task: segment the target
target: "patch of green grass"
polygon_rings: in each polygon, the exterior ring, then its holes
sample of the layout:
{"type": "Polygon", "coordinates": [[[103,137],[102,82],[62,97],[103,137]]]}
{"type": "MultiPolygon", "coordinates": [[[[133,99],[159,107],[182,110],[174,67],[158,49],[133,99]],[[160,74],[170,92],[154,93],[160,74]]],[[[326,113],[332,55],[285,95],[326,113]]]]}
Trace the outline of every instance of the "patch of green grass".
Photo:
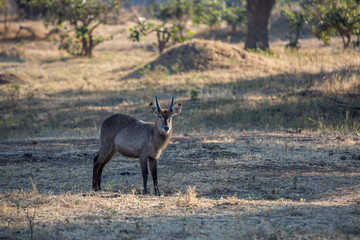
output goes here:
{"type": "Polygon", "coordinates": [[[107,191],[112,191],[110,190],[114,187],[115,183],[111,181],[108,181],[105,185],[104,189],[107,191]]]}
{"type": "Polygon", "coordinates": [[[258,195],[252,194],[254,195],[249,195],[248,200],[254,201],[261,200],[268,200],[261,194],[256,194],[258,195]]]}

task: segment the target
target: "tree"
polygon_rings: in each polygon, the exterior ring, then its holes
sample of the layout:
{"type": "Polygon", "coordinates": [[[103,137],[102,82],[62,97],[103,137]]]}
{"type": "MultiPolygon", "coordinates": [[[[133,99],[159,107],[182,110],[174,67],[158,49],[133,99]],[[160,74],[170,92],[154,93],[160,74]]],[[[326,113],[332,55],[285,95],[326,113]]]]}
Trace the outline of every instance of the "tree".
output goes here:
{"type": "Polygon", "coordinates": [[[248,19],[247,26],[247,35],[245,45],[245,49],[258,49],[265,50],[269,49],[269,40],[268,36],[269,32],[269,20],[271,13],[273,7],[275,3],[275,0],[247,0],[247,10],[248,14],[247,19],[248,19]]]}
{"type": "Polygon", "coordinates": [[[189,31],[186,27],[186,23],[191,17],[193,13],[193,9],[192,4],[189,0],[177,0],[173,1],[169,0],[167,4],[160,4],[160,9],[159,14],[156,15],[157,18],[163,21],[163,26],[170,22],[172,30],[170,32],[174,41],[178,42],[182,42],[189,39],[189,31]]]}
{"type": "Polygon", "coordinates": [[[233,6],[235,7],[227,7],[223,15],[223,19],[227,22],[228,26],[229,24],[232,28],[232,32],[235,32],[238,25],[246,21],[246,9],[242,7],[238,6],[233,6]]]}
{"type": "Polygon", "coordinates": [[[212,0],[206,3],[202,3],[200,2],[195,4],[194,15],[193,20],[195,24],[203,23],[204,24],[208,25],[213,28],[218,27],[223,19],[223,16],[226,10],[226,5],[225,1],[221,0],[212,0]]]}
{"type": "Polygon", "coordinates": [[[289,44],[286,45],[287,48],[295,49],[299,49],[300,47],[299,39],[300,35],[303,30],[304,26],[308,23],[308,14],[304,11],[293,11],[290,9],[290,5],[289,4],[288,8],[283,9],[282,14],[283,12],[283,14],[287,20],[290,26],[289,40],[289,44]]]}
{"type": "MultiPolygon", "coordinates": [[[[323,40],[325,44],[329,44],[331,41],[331,37],[339,34],[342,38],[344,48],[349,48],[351,41],[351,36],[354,35],[359,39],[360,27],[360,0],[312,0],[313,5],[309,5],[307,10],[310,14],[314,23],[313,30],[317,38],[323,40]]],[[[354,45],[358,42],[355,40],[354,45]]]]}
{"type": "MultiPolygon", "coordinates": [[[[104,38],[100,37],[94,37],[93,31],[103,23],[106,23],[107,18],[112,8],[118,1],[84,0],[38,0],[42,5],[46,6],[47,12],[45,18],[46,23],[56,24],[60,29],[64,29],[64,23],[68,23],[71,28],[67,31],[61,31],[61,41],[60,48],[65,50],[73,55],[92,57],[92,50],[100,43],[104,41],[104,38]],[[73,35],[70,34],[74,31],[73,35]]],[[[30,1],[35,3],[38,1],[30,1]]]]}
{"type": "Polygon", "coordinates": [[[129,39],[139,42],[143,36],[146,36],[153,32],[156,32],[157,37],[158,41],[158,49],[160,54],[162,53],[169,41],[171,37],[171,33],[168,27],[167,27],[163,25],[157,26],[156,24],[148,22],[143,18],[139,18],[136,25],[130,28],[129,27],[130,34],[129,39]]]}
{"type": "Polygon", "coordinates": [[[156,16],[158,19],[163,20],[161,24],[152,23],[148,21],[141,17],[138,20],[136,25],[130,28],[129,27],[130,34],[129,38],[134,41],[140,41],[142,37],[144,37],[154,32],[156,33],[157,39],[157,44],[160,55],[161,54],[171,39],[175,42],[183,42],[189,39],[194,34],[185,27],[187,22],[191,17],[193,12],[192,3],[188,0],[181,0],[171,1],[169,0],[167,4],[160,4],[159,12],[156,16]]]}

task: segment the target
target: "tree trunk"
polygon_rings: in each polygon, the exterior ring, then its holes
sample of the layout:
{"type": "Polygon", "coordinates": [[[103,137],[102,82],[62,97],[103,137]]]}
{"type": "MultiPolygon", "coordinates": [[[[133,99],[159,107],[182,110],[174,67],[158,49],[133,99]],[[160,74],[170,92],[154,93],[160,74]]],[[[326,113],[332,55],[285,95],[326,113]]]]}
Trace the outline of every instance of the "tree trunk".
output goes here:
{"type": "Polygon", "coordinates": [[[273,7],[275,3],[275,0],[247,0],[248,21],[247,24],[247,36],[246,38],[245,49],[260,49],[265,50],[269,48],[269,40],[268,36],[269,32],[269,20],[271,13],[273,7]]]}
{"type": "Polygon", "coordinates": [[[169,40],[171,35],[170,34],[167,30],[158,30],[157,32],[158,44],[159,54],[163,54],[162,53],[165,48],[165,47],[169,40]]]}

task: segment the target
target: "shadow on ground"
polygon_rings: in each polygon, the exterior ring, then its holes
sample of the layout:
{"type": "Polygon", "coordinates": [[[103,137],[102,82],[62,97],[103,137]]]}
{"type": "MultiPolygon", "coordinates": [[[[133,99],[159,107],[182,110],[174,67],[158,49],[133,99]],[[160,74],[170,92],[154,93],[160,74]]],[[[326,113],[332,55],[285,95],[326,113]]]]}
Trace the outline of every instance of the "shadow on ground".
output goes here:
{"type": "MultiPolygon", "coordinates": [[[[355,66],[350,66],[345,69],[330,72],[285,74],[272,75],[267,77],[248,79],[240,77],[229,83],[206,84],[201,90],[194,90],[198,93],[194,100],[189,99],[189,90],[180,90],[174,93],[178,99],[182,99],[183,111],[175,120],[175,129],[181,129],[182,132],[204,130],[229,130],[233,129],[244,130],[281,130],[287,128],[315,130],[320,128],[352,130],[356,130],[356,122],[360,121],[360,94],[334,94],[318,90],[313,87],[320,84],[326,79],[331,79],[341,75],[349,77],[360,76],[360,70],[355,66]]],[[[147,106],[153,99],[144,98],[143,93],[148,91],[145,85],[131,91],[100,90],[88,91],[81,90],[75,91],[65,91],[47,95],[43,97],[34,96],[18,101],[13,97],[16,93],[16,89],[5,92],[1,104],[1,110],[4,114],[0,117],[0,131],[6,137],[17,131],[30,131],[29,134],[41,132],[42,128],[52,129],[59,128],[65,131],[74,128],[96,128],[105,117],[116,112],[120,112],[138,117],[146,121],[153,121],[153,117],[148,112],[147,106]],[[119,108],[118,105],[129,101],[131,105],[126,109],[119,108]]],[[[166,90],[162,95],[160,90],[158,94],[160,99],[170,99],[166,90]]],[[[171,85],[165,85],[162,89],[172,89],[171,85]]]]}

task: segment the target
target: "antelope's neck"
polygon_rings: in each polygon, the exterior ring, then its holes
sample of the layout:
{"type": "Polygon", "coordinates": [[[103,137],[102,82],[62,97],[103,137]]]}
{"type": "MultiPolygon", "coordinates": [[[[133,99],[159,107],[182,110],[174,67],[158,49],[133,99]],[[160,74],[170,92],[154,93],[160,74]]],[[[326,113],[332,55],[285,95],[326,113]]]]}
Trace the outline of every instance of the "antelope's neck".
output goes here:
{"type": "Polygon", "coordinates": [[[162,151],[169,143],[172,136],[172,128],[171,128],[169,133],[166,135],[161,134],[157,129],[155,126],[154,131],[153,137],[154,149],[157,151],[162,151]]]}

